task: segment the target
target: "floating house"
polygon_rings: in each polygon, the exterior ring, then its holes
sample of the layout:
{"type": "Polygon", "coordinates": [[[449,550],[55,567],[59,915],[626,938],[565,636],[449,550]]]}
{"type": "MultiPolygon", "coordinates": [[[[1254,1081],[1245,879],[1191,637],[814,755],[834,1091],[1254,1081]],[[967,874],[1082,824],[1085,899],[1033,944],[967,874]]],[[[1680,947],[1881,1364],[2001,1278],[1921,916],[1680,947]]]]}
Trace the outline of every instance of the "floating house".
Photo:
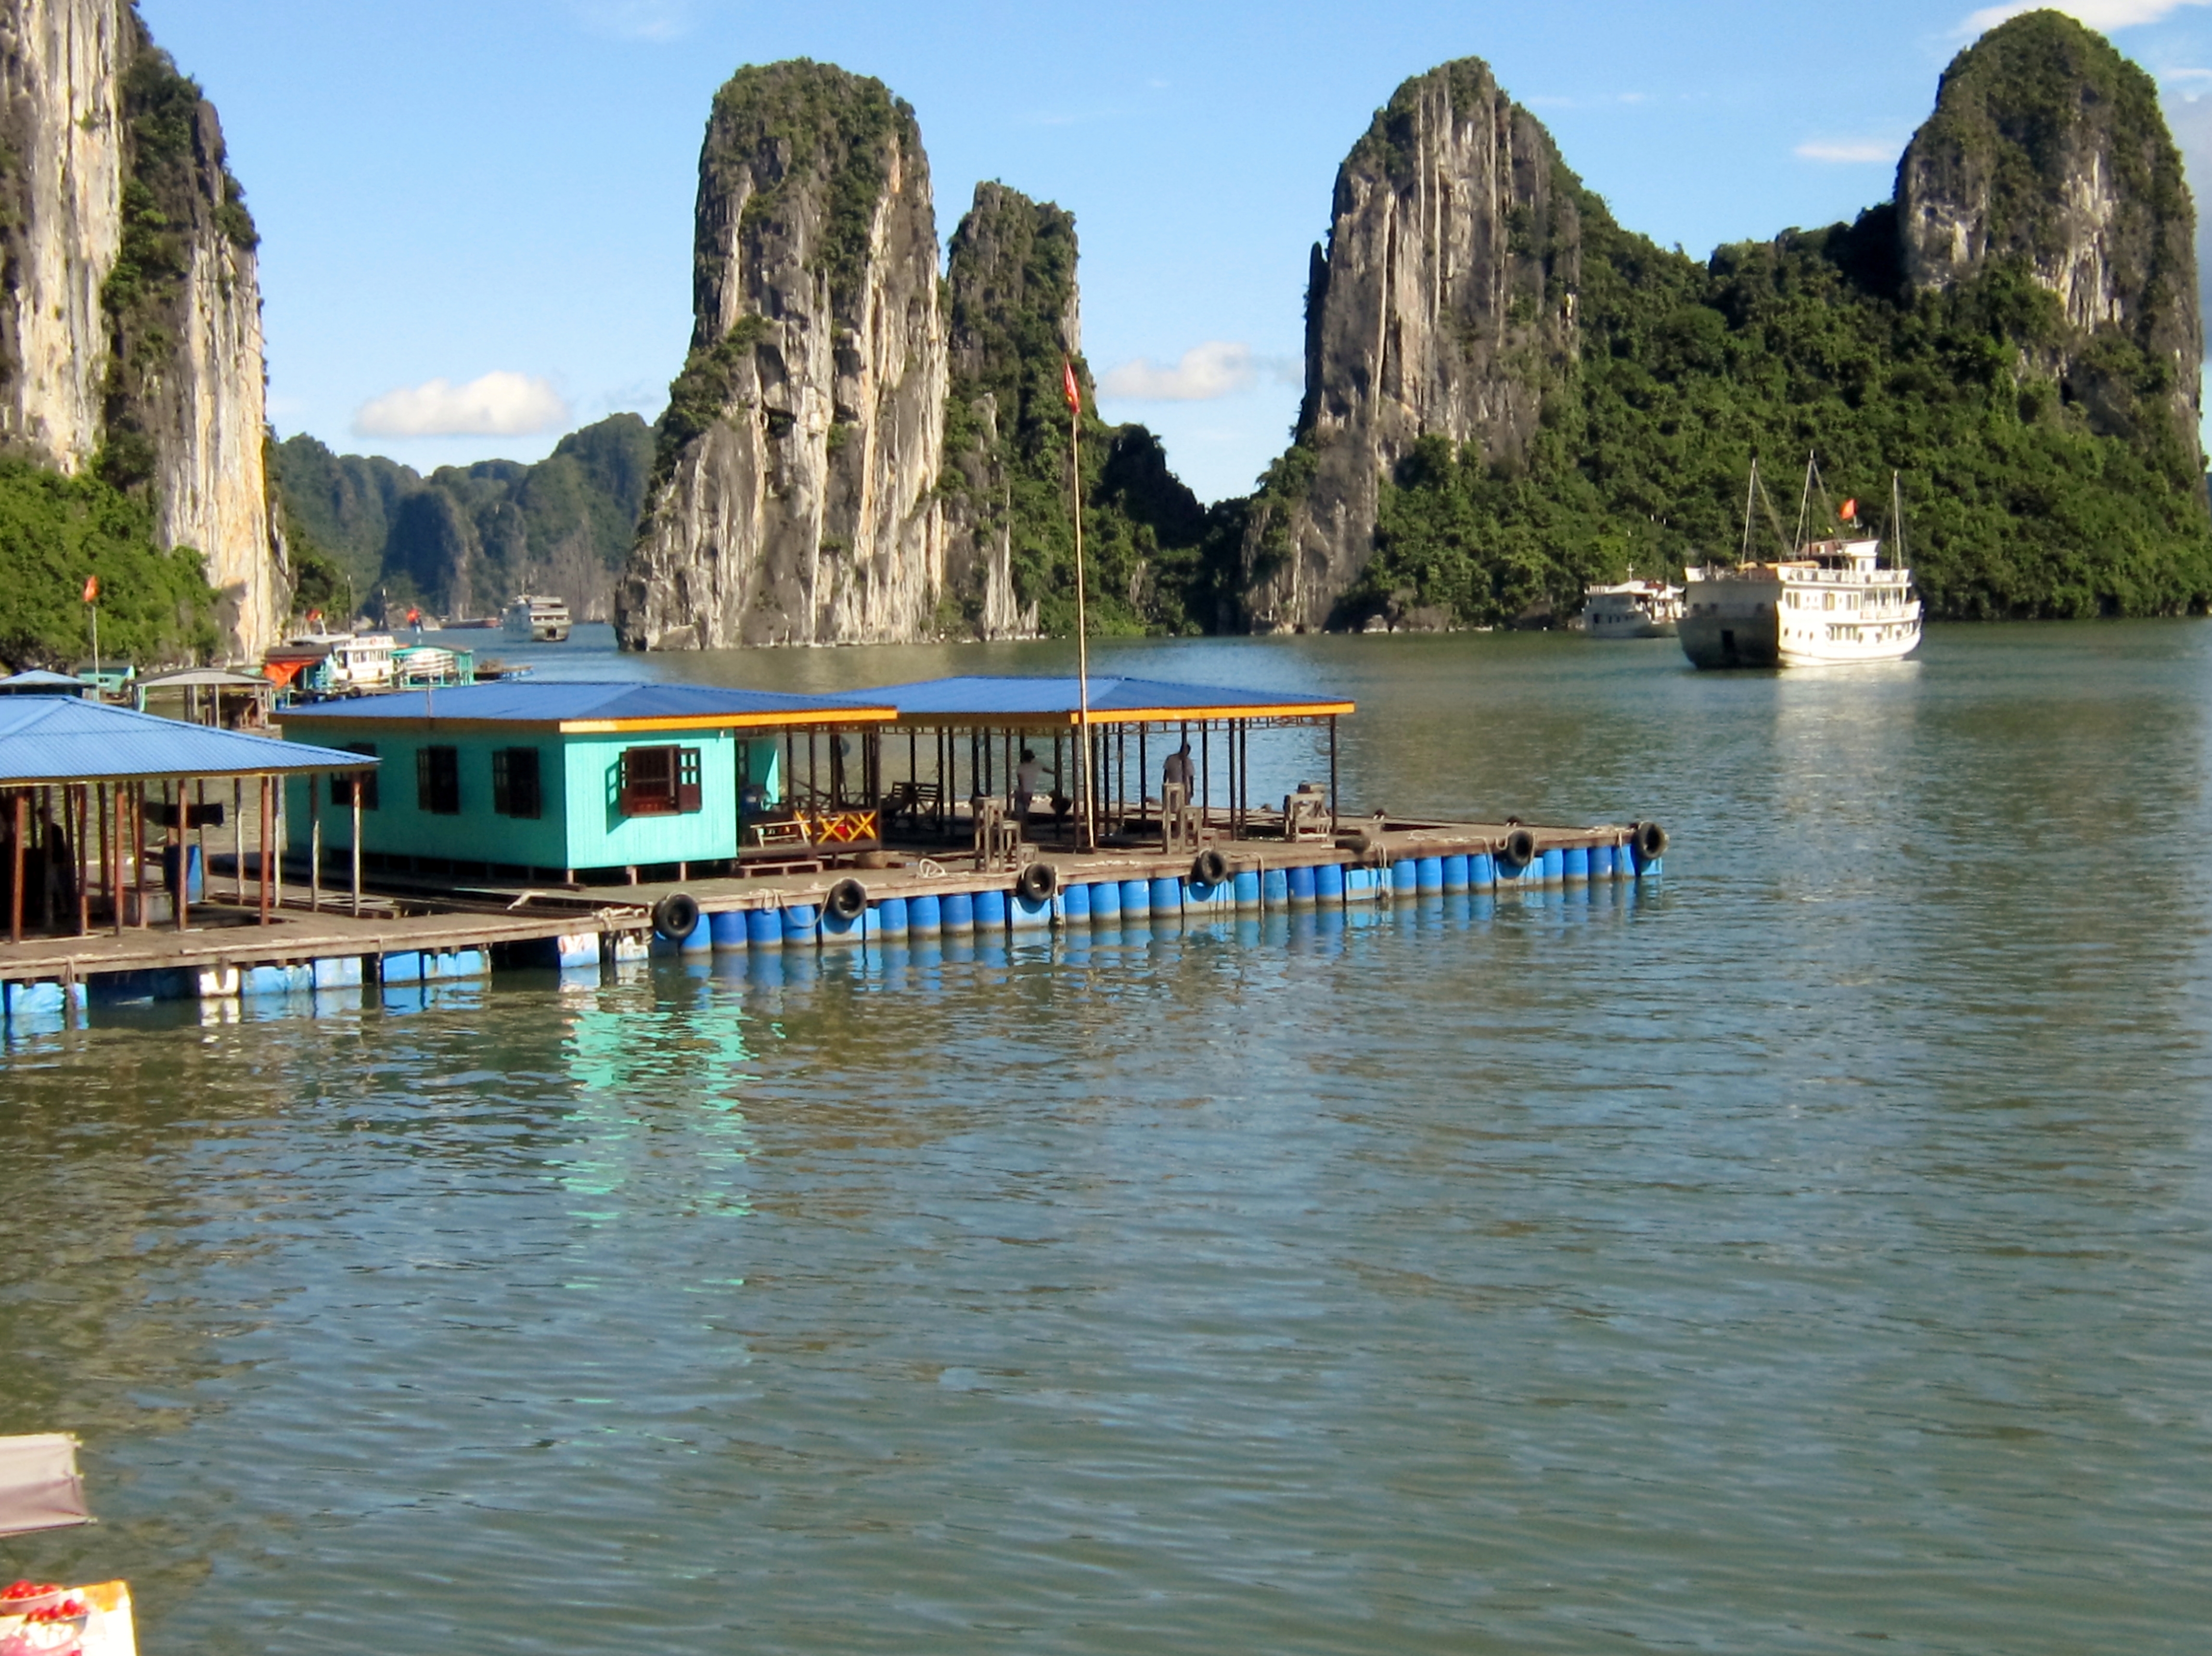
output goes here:
{"type": "Polygon", "coordinates": [[[245,903],[246,782],[257,785],[259,849],[256,899],[264,922],[282,896],[273,885],[273,807],[277,778],[360,771],[366,763],[356,754],[210,728],[67,696],[23,696],[0,701],[0,903],[10,941],[21,941],[27,924],[37,930],[84,935],[103,918],[117,930],[150,924],[158,914],[184,928],[200,888],[208,829],[232,826],[237,900],[245,903]]]}
{"type": "MultiPolygon", "coordinates": [[[[291,708],[283,715],[284,734],[378,758],[381,774],[359,798],[360,849],[372,868],[557,881],[686,878],[736,871],[740,863],[810,864],[880,845],[879,730],[895,711],[867,699],[813,697],[685,685],[527,681],[371,697],[291,708]]],[[[352,854],[356,800],[343,781],[325,790],[295,787],[290,813],[295,846],[307,828],[319,855],[352,854]]]]}
{"type": "MultiPolygon", "coordinates": [[[[1186,741],[1191,746],[1193,803],[1205,817],[1240,832],[1265,806],[1252,796],[1249,736],[1257,729],[1314,727],[1326,748],[1327,810],[1333,821],[1337,807],[1337,721],[1355,712],[1355,703],[1341,698],[1094,674],[1089,681],[1088,711],[1097,823],[1102,832],[1152,821],[1161,766],[1186,741]]],[[[898,827],[957,834],[956,801],[1008,794],[1023,746],[1031,747],[1063,807],[1055,817],[1082,816],[1078,752],[1085,715],[1081,687],[1074,677],[972,675],[870,688],[851,693],[854,703],[888,704],[896,714],[888,735],[894,764],[902,759],[906,774],[887,797],[898,827]]]]}

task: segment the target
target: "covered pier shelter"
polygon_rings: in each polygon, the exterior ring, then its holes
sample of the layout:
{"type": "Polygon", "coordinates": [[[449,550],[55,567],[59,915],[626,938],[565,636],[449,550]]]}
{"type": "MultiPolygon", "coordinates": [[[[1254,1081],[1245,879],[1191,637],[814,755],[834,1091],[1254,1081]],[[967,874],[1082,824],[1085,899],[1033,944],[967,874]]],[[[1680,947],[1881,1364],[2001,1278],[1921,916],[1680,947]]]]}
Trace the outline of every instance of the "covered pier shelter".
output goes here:
{"type": "Polygon", "coordinates": [[[868,688],[850,693],[854,703],[888,703],[896,713],[886,738],[886,763],[902,773],[885,795],[886,831],[957,840],[972,832],[974,803],[1011,795],[1022,748],[1030,747],[1044,771],[1045,793],[1031,804],[1033,820],[1042,806],[1060,837],[1076,839],[1091,820],[1102,844],[1152,843],[1163,838],[1160,777],[1168,755],[1190,744],[1191,801],[1201,823],[1239,838],[1295,831],[1295,812],[1255,797],[1250,740],[1254,732],[1308,727],[1326,752],[1326,795],[1307,795],[1329,833],[1334,831],[1338,797],[1338,721],[1356,710],[1351,699],[1094,674],[1087,685],[1092,801],[1081,797],[1084,688],[1077,678],[977,675],[868,688]]]}
{"type": "Polygon", "coordinates": [[[291,708],[283,714],[284,732],[384,760],[381,777],[356,801],[340,783],[311,799],[295,786],[296,819],[313,824],[313,855],[358,853],[379,871],[585,884],[715,876],[750,865],[811,864],[880,846],[879,730],[895,714],[883,703],[665,683],[519,680],[374,696],[291,708]]]}
{"type": "Polygon", "coordinates": [[[185,930],[195,902],[215,898],[204,881],[210,830],[231,829],[235,905],[252,904],[264,925],[280,902],[275,799],[282,778],[360,772],[375,764],[360,755],[200,727],[69,696],[19,696],[0,698],[0,919],[11,942],[21,943],[27,926],[46,934],[88,935],[100,921],[120,933],[163,919],[185,930]],[[252,896],[246,888],[246,823],[251,811],[258,854],[252,896]]]}

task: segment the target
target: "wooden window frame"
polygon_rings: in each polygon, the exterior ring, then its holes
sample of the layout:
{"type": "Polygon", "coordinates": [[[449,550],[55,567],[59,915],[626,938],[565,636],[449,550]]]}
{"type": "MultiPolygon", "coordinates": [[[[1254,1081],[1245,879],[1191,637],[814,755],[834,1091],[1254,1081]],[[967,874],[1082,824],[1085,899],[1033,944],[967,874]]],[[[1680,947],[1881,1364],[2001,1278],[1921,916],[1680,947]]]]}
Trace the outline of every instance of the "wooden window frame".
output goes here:
{"type": "Polygon", "coordinates": [[[617,798],[620,814],[628,818],[698,813],[703,807],[702,750],[663,744],[624,748],[619,757],[617,770],[617,798]]]}
{"type": "Polygon", "coordinates": [[[451,816],[462,814],[462,794],[459,772],[459,750],[453,746],[432,744],[419,747],[416,752],[417,807],[422,813],[451,816]]]}
{"type": "Polygon", "coordinates": [[[493,808],[496,814],[520,819],[540,819],[543,814],[542,750],[533,746],[496,748],[492,754],[493,808]]]}

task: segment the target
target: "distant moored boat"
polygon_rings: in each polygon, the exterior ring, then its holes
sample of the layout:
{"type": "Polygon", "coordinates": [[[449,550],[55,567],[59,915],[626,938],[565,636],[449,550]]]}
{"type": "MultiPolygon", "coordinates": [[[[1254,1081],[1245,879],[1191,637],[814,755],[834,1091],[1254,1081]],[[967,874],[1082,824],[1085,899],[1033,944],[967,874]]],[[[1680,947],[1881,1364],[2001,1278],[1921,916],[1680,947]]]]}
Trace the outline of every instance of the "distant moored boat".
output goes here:
{"type": "Polygon", "coordinates": [[[525,595],[516,598],[504,613],[504,630],[507,636],[518,642],[558,642],[568,640],[572,625],[569,610],[564,600],[550,596],[525,595]]]}
{"type": "Polygon", "coordinates": [[[1612,640],[1674,636],[1681,611],[1682,590],[1662,581],[1637,581],[1609,585],[1593,585],[1586,588],[1585,628],[1592,638],[1612,640]]]}

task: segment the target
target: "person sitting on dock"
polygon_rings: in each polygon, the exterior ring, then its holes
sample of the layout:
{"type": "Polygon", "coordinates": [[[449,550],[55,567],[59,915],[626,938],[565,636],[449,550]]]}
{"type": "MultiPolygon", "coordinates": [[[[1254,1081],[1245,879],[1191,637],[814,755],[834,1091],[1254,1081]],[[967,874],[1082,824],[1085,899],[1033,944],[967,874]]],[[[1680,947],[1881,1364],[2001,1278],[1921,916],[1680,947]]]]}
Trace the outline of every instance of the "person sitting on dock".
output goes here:
{"type": "Polygon", "coordinates": [[[1033,799],[1042,788],[1042,767],[1031,749],[1024,747],[1021,752],[1012,794],[1012,819],[1018,826],[1026,827],[1033,799]]]}

